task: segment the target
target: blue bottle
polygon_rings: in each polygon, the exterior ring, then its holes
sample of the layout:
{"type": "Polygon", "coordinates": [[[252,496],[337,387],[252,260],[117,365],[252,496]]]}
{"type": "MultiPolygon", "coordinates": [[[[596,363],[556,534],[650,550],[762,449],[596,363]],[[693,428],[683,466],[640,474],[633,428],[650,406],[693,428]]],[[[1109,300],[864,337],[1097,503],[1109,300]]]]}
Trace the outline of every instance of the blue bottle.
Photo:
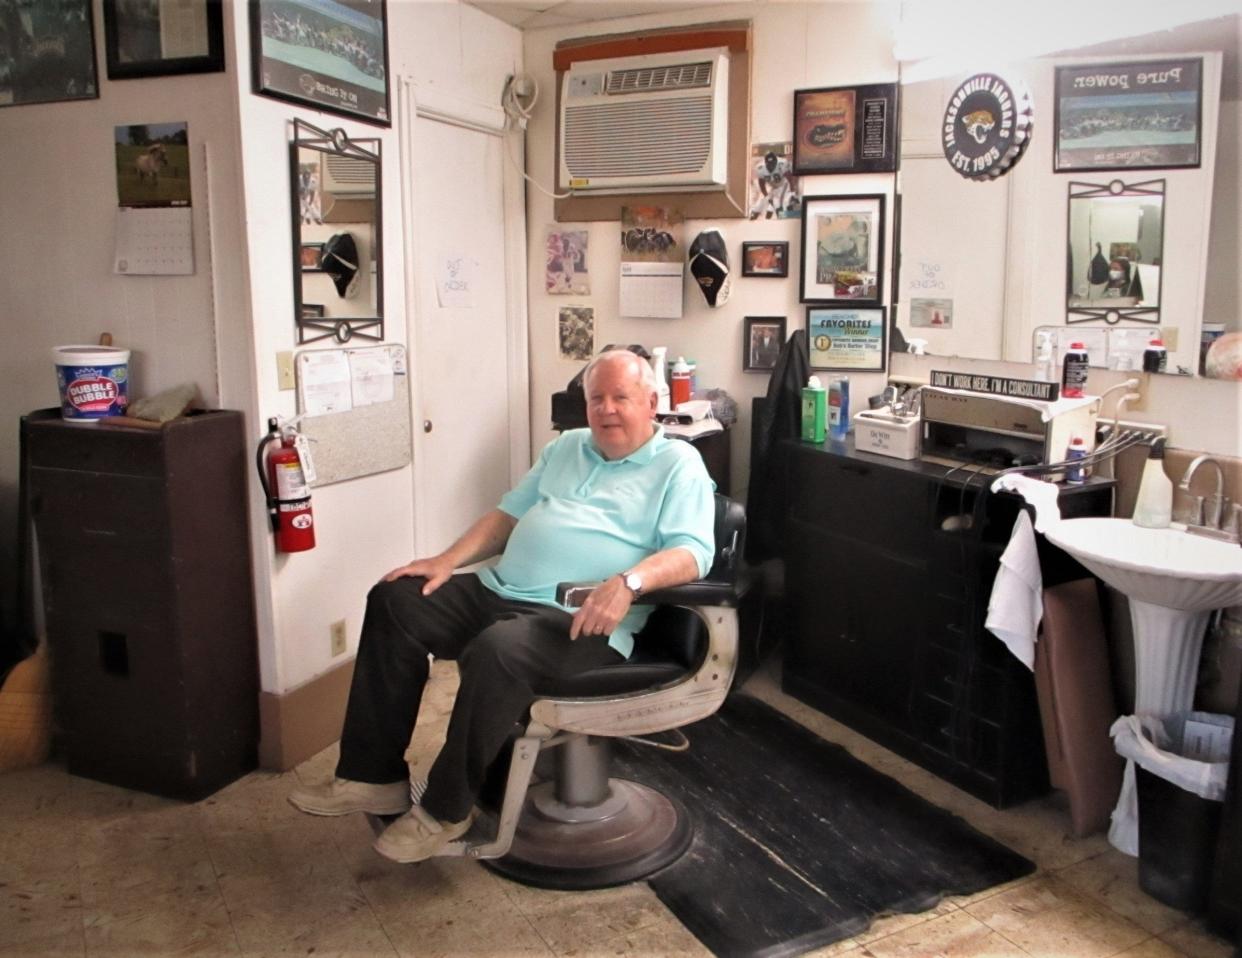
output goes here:
{"type": "Polygon", "coordinates": [[[829,435],[835,440],[844,440],[848,434],[850,424],[849,401],[849,377],[842,376],[831,379],[828,391],[828,417],[829,435]]]}

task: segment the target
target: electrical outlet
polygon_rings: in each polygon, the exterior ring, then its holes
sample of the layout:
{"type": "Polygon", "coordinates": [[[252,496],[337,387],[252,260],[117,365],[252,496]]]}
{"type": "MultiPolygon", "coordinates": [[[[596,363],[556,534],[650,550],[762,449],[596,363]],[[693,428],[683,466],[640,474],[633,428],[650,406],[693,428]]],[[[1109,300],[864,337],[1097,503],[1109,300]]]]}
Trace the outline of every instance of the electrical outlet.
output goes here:
{"type": "Polygon", "coordinates": [[[346,629],[346,620],[338,620],[330,625],[330,635],[331,655],[335,657],[344,654],[347,648],[346,629]]]}
{"type": "Polygon", "coordinates": [[[278,390],[282,391],[296,389],[293,351],[281,351],[276,354],[278,381],[278,390]]]}

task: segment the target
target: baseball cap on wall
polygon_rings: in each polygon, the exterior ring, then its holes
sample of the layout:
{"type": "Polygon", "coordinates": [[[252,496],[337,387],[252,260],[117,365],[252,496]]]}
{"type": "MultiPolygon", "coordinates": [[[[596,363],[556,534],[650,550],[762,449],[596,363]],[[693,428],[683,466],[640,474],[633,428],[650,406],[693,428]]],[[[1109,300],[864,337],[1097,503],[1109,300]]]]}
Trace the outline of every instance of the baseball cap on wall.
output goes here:
{"type": "Polygon", "coordinates": [[[719,307],[727,303],[731,290],[731,282],[727,251],[724,238],[717,229],[701,231],[689,247],[689,268],[710,307],[719,307]]]}

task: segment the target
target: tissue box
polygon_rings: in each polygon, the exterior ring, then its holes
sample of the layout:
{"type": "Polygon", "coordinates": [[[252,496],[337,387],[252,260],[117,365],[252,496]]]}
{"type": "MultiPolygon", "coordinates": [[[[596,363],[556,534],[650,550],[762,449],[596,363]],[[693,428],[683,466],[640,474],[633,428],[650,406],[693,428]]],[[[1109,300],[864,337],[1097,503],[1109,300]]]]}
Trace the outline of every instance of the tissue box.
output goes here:
{"type": "Polygon", "coordinates": [[[920,453],[921,417],[894,416],[887,409],[861,411],[854,418],[855,446],[857,450],[906,460],[918,458],[920,453]]]}

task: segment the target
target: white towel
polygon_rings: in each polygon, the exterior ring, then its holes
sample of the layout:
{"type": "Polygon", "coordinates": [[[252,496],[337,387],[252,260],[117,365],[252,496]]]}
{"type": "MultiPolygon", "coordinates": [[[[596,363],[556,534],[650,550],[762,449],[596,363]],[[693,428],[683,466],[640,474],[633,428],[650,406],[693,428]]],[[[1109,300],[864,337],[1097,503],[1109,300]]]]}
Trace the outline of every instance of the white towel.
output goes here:
{"type": "Polygon", "coordinates": [[[1042,597],[1042,578],[1034,533],[1027,511],[1023,509],[1018,514],[1010,540],[1002,556],[990,597],[985,627],[1005,643],[1011,652],[1030,669],[1034,669],[1035,643],[1043,612],[1042,597]]]}
{"type": "Polygon", "coordinates": [[[1054,483],[1038,480],[1020,473],[999,475],[993,482],[991,488],[991,492],[1010,491],[1019,495],[1028,503],[1035,508],[1035,529],[1044,534],[1061,519],[1058,502],[1059,489],[1054,483]]]}

